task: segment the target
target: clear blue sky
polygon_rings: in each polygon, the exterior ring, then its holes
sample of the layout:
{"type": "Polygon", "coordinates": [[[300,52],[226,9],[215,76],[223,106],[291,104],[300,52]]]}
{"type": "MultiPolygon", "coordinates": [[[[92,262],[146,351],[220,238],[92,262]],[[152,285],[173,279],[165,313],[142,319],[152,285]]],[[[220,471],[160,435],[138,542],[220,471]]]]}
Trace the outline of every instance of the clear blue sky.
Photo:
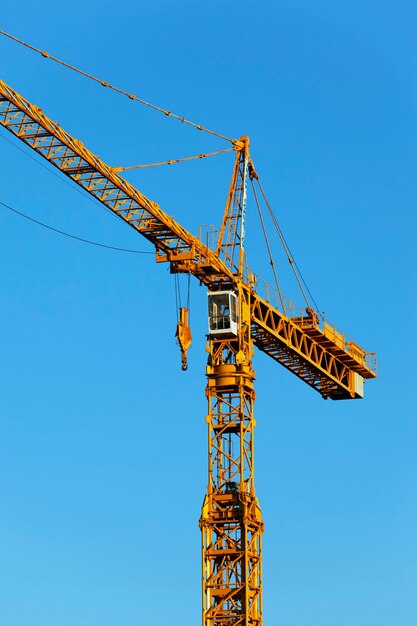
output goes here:
{"type": "MultiPolygon", "coordinates": [[[[162,106],[233,137],[250,135],[253,158],[296,258],[321,309],[342,328],[379,356],[379,378],[367,386],[364,401],[328,402],[261,353],[256,355],[257,387],[257,490],[265,517],[264,566],[264,626],[416,626],[417,616],[415,324],[416,320],[416,150],[417,146],[416,7],[414,2],[247,1],[235,2],[46,2],[35,7],[9,3],[2,10],[0,27],[59,57],[162,106]]],[[[151,257],[111,252],[62,238],[25,221],[0,207],[1,254],[0,463],[0,623],[4,626],[195,626],[200,624],[200,539],[197,523],[206,483],[205,365],[206,289],[191,286],[193,342],[188,373],[182,373],[175,338],[175,303],[173,277],[151,257]]],[[[222,149],[224,143],[151,112],[0,37],[0,76],[111,164],[138,164],[222,149]]],[[[0,129],[1,201],[54,226],[91,239],[118,246],[150,251],[148,243],[5,141],[6,132],[0,129]]],[[[208,160],[130,173],[128,179],[196,234],[200,223],[220,224],[232,163],[230,154],[208,160]]],[[[258,266],[266,254],[249,204],[248,260],[258,266]]],[[[294,295],[287,268],[280,262],[283,289],[294,295]]]]}

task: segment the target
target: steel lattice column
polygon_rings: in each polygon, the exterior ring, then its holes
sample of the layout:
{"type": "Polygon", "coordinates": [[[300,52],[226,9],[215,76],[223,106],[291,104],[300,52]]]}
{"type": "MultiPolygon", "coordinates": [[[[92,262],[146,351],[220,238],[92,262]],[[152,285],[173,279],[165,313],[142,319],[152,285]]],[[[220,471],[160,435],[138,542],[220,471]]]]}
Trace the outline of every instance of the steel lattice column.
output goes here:
{"type": "Polygon", "coordinates": [[[238,363],[242,355],[238,347],[238,341],[213,339],[208,343],[209,363],[207,368],[208,432],[209,482],[200,522],[202,533],[203,603],[203,626],[262,626],[262,586],[261,545],[263,526],[260,509],[255,495],[254,482],[254,420],[253,411],[255,396],[253,383],[254,375],[250,365],[238,363]]]}

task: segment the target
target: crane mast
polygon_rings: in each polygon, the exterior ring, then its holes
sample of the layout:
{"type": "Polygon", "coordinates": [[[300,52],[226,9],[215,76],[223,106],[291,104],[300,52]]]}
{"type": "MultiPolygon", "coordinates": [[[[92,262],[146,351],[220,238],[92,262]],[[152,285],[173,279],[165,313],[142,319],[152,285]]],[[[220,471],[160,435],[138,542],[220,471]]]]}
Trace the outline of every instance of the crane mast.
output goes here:
{"type": "Polygon", "coordinates": [[[243,250],[248,164],[248,138],[242,138],[243,147],[237,154],[217,249],[227,265],[236,275],[237,289],[232,291],[216,290],[217,285],[213,284],[209,293],[209,332],[207,346],[208,357],[206,394],[208,402],[208,486],[200,520],[202,535],[202,574],[203,626],[262,626],[262,539],[263,525],[260,508],[255,493],[254,456],[254,408],[255,396],[254,383],[255,375],[252,367],[253,343],[251,336],[251,313],[248,292],[240,288],[243,265],[243,250]]]}
{"type": "MultiPolygon", "coordinates": [[[[203,626],[262,626],[262,543],[263,523],[254,485],[254,408],[255,396],[252,358],[255,346],[292,372],[326,398],[350,399],[363,397],[363,382],[376,376],[375,355],[365,351],[326,322],[322,326],[313,310],[282,310],[270,295],[260,296],[255,276],[245,269],[244,238],[247,178],[251,170],[248,137],[234,141],[236,159],[216,250],[212,250],[188,231],[87,148],[0,79],[0,124],[93,196],[155,246],[156,262],[168,262],[172,273],[190,273],[208,288],[209,315],[207,375],[208,483],[200,519],[202,538],[202,582],[203,626]]],[[[186,312],[183,311],[177,333],[186,370],[186,353],[191,340],[186,312]]]]}
{"type": "Polygon", "coordinates": [[[206,393],[208,402],[208,487],[201,514],[203,585],[203,626],[252,625],[260,626],[262,622],[262,573],[261,550],[263,526],[260,508],[255,494],[254,455],[254,407],[255,395],[251,353],[253,348],[249,328],[249,303],[241,301],[239,331],[235,339],[209,338],[206,393]]]}

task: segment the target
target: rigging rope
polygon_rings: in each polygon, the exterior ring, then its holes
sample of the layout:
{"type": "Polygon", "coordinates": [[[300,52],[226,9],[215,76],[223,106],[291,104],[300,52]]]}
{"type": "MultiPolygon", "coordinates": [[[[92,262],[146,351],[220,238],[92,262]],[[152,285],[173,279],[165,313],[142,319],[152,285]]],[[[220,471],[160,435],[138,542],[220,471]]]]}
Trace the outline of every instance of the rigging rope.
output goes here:
{"type": "Polygon", "coordinates": [[[268,200],[262,185],[258,177],[256,177],[259,187],[267,207],[270,215],[285,251],[287,257],[307,306],[307,308],[310,308],[310,304],[305,291],[308,293],[315,307],[315,309],[323,319],[323,315],[320,312],[317,304],[293,256],[284,236],[278,223],[272,208],[268,200]],[[303,284],[306,289],[304,291],[303,284]]]}
{"type": "Polygon", "coordinates": [[[0,200],[0,205],[18,215],[36,224],[56,233],[60,234],[75,240],[92,245],[116,251],[138,254],[153,254],[153,252],[135,250],[131,249],[127,249],[110,245],[104,244],[83,238],[58,229],[33,218],[21,212],[7,204],[1,201],[0,200]]]}
{"type": "Polygon", "coordinates": [[[190,294],[191,288],[190,290],[191,284],[191,276],[190,272],[188,272],[187,293],[187,307],[189,311],[189,315],[191,313],[190,309],[191,307],[190,294]]]}
{"type": "Polygon", "coordinates": [[[180,316],[179,309],[181,305],[180,301],[179,284],[178,274],[175,274],[174,277],[175,300],[175,316],[176,322],[178,325],[180,318],[180,316]]]}
{"type": "Polygon", "coordinates": [[[251,178],[251,182],[253,191],[260,220],[264,237],[266,244],[269,256],[269,261],[271,266],[275,281],[277,290],[281,304],[284,314],[286,314],[286,310],[278,280],[274,262],[271,251],[267,234],[257,194],[253,178],[251,178]]]}
{"type": "Polygon", "coordinates": [[[194,160],[201,159],[232,151],[236,148],[232,147],[230,148],[216,151],[209,153],[203,153],[198,155],[176,159],[172,159],[167,161],[146,164],[127,166],[119,166],[111,168],[115,171],[119,172],[136,169],[152,167],[166,165],[171,165],[177,163],[194,160]]]}
{"type": "Polygon", "coordinates": [[[20,39],[0,29],[0,34],[33,51],[41,55],[42,57],[47,58],[97,83],[127,97],[131,100],[138,102],[169,117],[171,117],[183,123],[191,126],[201,131],[212,135],[229,142],[235,145],[236,141],[217,132],[211,130],[199,124],[193,122],[168,110],[153,104],[135,95],[113,85],[61,60],[53,56],[47,52],[43,51],[20,39]]]}
{"type": "MultiPolygon", "coordinates": [[[[157,163],[113,168],[116,172],[162,165],[169,165],[180,162],[212,156],[234,149],[237,144],[235,140],[193,122],[168,110],[153,104],[137,96],[113,85],[61,60],[45,51],[41,50],[22,40],[0,29],[0,34],[29,49],[63,66],[128,98],[183,123],[191,126],[203,132],[210,134],[233,144],[232,148],[225,150],[157,163]]],[[[294,258],[284,237],[258,177],[256,176],[260,190],[287,256],[307,306],[310,307],[303,284],[318,312],[318,307],[294,258]]],[[[127,252],[138,253],[143,252],[132,250],[127,250],[90,241],[64,232],[37,221],[0,202],[5,207],[24,217],[49,229],[72,238],[94,245],[127,252]]],[[[278,285],[275,268],[270,254],[270,261],[277,284],[277,288],[282,302],[282,297],[278,285]]],[[[261,216],[262,228],[264,229],[263,221],[261,216]]]]}
{"type": "MultiPolygon", "coordinates": [[[[181,317],[180,309],[183,308],[182,302],[181,289],[180,274],[175,272],[174,277],[175,301],[176,319],[178,324],[180,321],[180,315],[181,317]]],[[[190,297],[191,275],[189,271],[187,274],[187,295],[186,306],[190,316],[190,297]]]]}

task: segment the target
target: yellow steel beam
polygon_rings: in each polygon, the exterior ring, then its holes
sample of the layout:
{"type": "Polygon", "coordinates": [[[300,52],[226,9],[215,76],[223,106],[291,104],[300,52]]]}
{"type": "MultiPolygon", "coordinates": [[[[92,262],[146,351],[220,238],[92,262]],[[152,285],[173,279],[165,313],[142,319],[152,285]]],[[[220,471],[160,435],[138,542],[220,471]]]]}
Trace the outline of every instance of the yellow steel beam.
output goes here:
{"type": "Polygon", "coordinates": [[[219,257],[160,208],[158,204],[149,199],[98,157],[44,114],[40,108],[30,103],[5,83],[0,80],[0,123],[30,147],[41,155],[155,245],[157,252],[157,260],[182,262],[193,268],[193,273],[206,284],[216,277],[220,277],[229,282],[233,280],[232,274],[219,257]]]}
{"type": "Polygon", "coordinates": [[[318,391],[324,398],[339,399],[347,399],[359,397],[355,387],[355,377],[368,378],[374,378],[376,374],[374,370],[368,368],[352,354],[326,336],[320,329],[315,321],[307,315],[302,319],[298,318],[294,320],[283,314],[260,297],[252,290],[250,296],[252,335],[256,347],[264,352],[295,374],[305,382],[318,391]]]}
{"type": "Polygon", "coordinates": [[[376,372],[366,366],[366,353],[353,343],[349,349],[339,345],[336,334],[313,332],[297,319],[292,319],[258,295],[248,279],[241,276],[241,257],[238,264],[234,256],[234,249],[244,234],[244,204],[246,195],[243,174],[248,155],[248,141],[245,137],[236,143],[237,156],[217,253],[210,249],[167,214],[156,204],[119,175],[116,171],[44,114],[40,108],[30,103],[0,79],[0,124],[42,156],[152,243],[156,249],[156,261],[170,263],[172,272],[189,272],[210,288],[244,288],[250,292],[252,331],[255,345],[326,397],[337,399],[359,397],[357,384],[358,378],[373,378],[376,372]]]}
{"type": "Polygon", "coordinates": [[[206,395],[208,402],[208,486],[200,520],[202,535],[202,572],[203,626],[262,626],[262,544],[263,524],[261,512],[255,491],[254,446],[254,405],[255,399],[254,380],[255,376],[251,361],[253,346],[250,334],[250,309],[247,291],[239,290],[239,316],[237,336],[231,334],[221,337],[209,336],[206,395]]]}

